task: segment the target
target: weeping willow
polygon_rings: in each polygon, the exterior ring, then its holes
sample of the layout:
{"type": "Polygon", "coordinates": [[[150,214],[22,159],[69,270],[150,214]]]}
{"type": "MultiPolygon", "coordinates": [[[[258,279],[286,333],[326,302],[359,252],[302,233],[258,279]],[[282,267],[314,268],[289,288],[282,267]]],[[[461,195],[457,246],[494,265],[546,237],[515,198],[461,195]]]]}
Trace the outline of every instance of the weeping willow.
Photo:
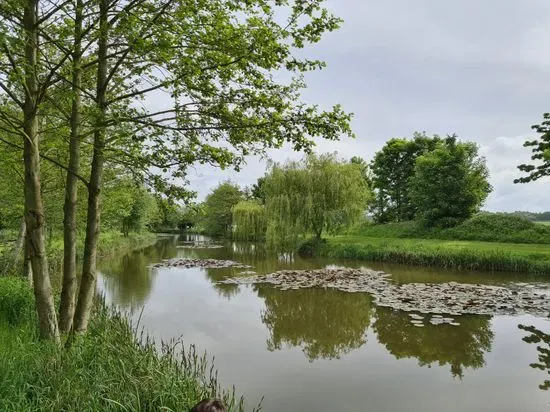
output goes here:
{"type": "Polygon", "coordinates": [[[265,182],[267,226],[266,236],[269,247],[281,250],[293,250],[300,241],[309,236],[320,239],[323,232],[333,234],[353,224],[363,216],[369,201],[372,197],[359,165],[340,160],[335,154],[319,155],[310,155],[300,162],[289,162],[283,165],[273,164],[265,182]]]}
{"type": "Polygon", "coordinates": [[[266,232],[266,212],[264,206],[255,201],[241,201],[234,206],[232,210],[233,234],[233,239],[238,240],[255,241],[264,239],[266,232]]]}

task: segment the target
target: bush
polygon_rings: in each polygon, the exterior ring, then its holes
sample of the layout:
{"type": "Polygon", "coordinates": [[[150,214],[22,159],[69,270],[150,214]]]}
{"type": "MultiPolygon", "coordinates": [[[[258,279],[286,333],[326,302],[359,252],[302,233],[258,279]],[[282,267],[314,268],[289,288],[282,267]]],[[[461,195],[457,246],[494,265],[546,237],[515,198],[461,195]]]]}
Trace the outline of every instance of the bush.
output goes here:
{"type": "Polygon", "coordinates": [[[12,277],[2,277],[0,280],[0,320],[4,320],[11,326],[17,326],[30,317],[33,313],[34,298],[32,290],[24,279],[12,277]]]}

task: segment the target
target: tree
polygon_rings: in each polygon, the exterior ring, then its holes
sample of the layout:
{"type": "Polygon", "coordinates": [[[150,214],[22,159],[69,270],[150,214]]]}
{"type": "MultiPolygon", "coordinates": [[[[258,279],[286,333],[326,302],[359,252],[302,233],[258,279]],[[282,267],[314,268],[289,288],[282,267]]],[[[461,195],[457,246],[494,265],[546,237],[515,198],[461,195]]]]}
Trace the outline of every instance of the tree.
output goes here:
{"type": "Polygon", "coordinates": [[[319,241],[323,232],[335,233],[339,230],[352,224],[364,215],[367,203],[370,198],[370,193],[359,166],[339,159],[336,154],[310,155],[300,162],[290,162],[284,165],[274,164],[265,182],[266,204],[268,226],[267,231],[268,244],[276,248],[295,248],[299,239],[312,234],[319,241]]]}
{"type": "Polygon", "coordinates": [[[375,194],[375,199],[372,205],[371,210],[377,223],[406,221],[414,219],[416,211],[410,199],[409,190],[409,181],[414,173],[416,158],[421,155],[434,149],[441,139],[436,135],[430,137],[425,134],[416,132],[411,140],[403,138],[395,138],[388,141],[380,151],[376,153],[370,167],[372,174],[372,188],[375,194]]]}
{"type": "Polygon", "coordinates": [[[456,137],[451,136],[438,144],[436,149],[417,158],[414,174],[410,181],[410,198],[416,210],[416,218],[422,221],[426,226],[453,226],[471,217],[474,213],[478,212],[492,189],[488,181],[489,174],[484,158],[478,155],[478,146],[470,142],[457,142],[456,137]]]}
{"type": "Polygon", "coordinates": [[[232,230],[232,208],[243,199],[243,194],[238,186],[228,181],[220,184],[207,196],[204,205],[204,228],[207,233],[214,236],[231,236],[232,230]]]}
{"type": "MultiPolygon", "coordinates": [[[[95,292],[97,247],[100,232],[101,202],[105,166],[113,159],[147,178],[146,185],[167,196],[183,198],[192,195],[182,187],[189,166],[195,163],[208,163],[217,166],[238,168],[247,154],[257,153],[289,143],[296,150],[311,150],[316,136],[334,140],[351,133],[349,116],[338,105],[326,111],[300,103],[300,92],[305,86],[302,73],[324,67],[324,62],[299,57],[295,51],[320,40],[324,32],[337,29],[341,21],[322,7],[323,0],[304,1],[225,0],[182,2],[171,0],[109,0],[48,2],[40,0],[7,0],[0,3],[0,47],[0,99],[15,108],[16,116],[4,110],[0,113],[1,127],[20,137],[19,146],[24,146],[25,169],[25,212],[42,336],[57,340],[58,335],[44,244],[44,210],[40,187],[41,130],[39,126],[42,121],[49,127],[45,109],[49,103],[58,111],[57,115],[68,119],[64,159],[70,164],[49,160],[83,182],[87,190],[87,214],[81,282],[74,317],[73,332],[86,331],[95,292]],[[156,92],[165,95],[164,108],[155,109],[140,102],[156,92]],[[90,159],[78,158],[80,143],[85,139],[90,147],[90,159]],[[87,107],[86,117],[78,108],[80,96],[87,107]],[[56,102],[71,101],[69,113],[56,102]],[[84,169],[90,176],[84,180],[78,169],[84,169]],[[275,72],[289,75],[274,77],[275,72]]],[[[66,176],[65,230],[68,235],[74,228],[74,180],[66,176]]],[[[72,268],[74,237],[65,241],[67,264],[72,268]]],[[[74,284],[73,269],[66,269],[71,278],[64,285],[74,284]]],[[[67,305],[74,295],[67,289],[67,305]]]]}
{"type": "Polygon", "coordinates": [[[265,204],[266,198],[265,190],[265,186],[266,176],[262,176],[257,179],[257,182],[252,185],[251,192],[251,197],[254,199],[258,200],[260,203],[265,204]]]}
{"type": "Polygon", "coordinates": [[[537,140],[528,141],[524,143],[524,147],[532,147],[532,154],[531,158],[534,162],[534,164],[523,164],[517,167],[519,170],[528,174],[529,175],[514,180],[514,183],[526,183],[534,181],[546,176],[550,176],[550,113],[545,113],[541,124],[532,126],[532,129],[542,136],[537,140]]]}
{"type": "Polygon", "coordinates": [[[234,206],[232,210],[233,238],[237,240],[244,240],[257,241],[265,238],[266,228],[267,224],[265,207],[256,201],[254,200],[248,200],[244,201],[241,201],[234,206]]]}

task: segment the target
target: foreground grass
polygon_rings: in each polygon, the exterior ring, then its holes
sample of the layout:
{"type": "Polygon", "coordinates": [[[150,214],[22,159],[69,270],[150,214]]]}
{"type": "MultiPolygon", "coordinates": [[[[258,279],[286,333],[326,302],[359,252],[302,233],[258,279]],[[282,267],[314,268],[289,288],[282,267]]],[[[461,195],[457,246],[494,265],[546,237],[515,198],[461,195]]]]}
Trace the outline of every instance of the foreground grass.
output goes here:
{"type": "Polygon", "coordinates": [[[394,238],[371,237],[356,235],[345,235],[328,238],[320,247],[316,253],[328,257],[390,262],[426,266],[437,266],[447,268],[471,270],[505,271],[550,274],[550,245],[538,244],[520,244],[473,241],[455,241],[428,239],[394,238]]]}
{"type": "Polygon", "coordinates": [[[197,402],[206,397],[222,396],[231,411],[244,411],[242,400],[237,402],[233,392],[225,392],[220,389],[215,375],[203,357],[198,356],[192,347],[186,353],[180,341],[164,345],[160,349],[150,340],[143,336],[137,338],[126,318],[101,306],[94,313],[87,335],[78,337],[69,349],[63,349],[49,343],[39,341],[35,329],[35,317],[32,308],[32,291],[22,281],[3,278],[0,282],[0,412],[53,411],[187,411],[197,402]],[[13,289],[18,298],[12,301],[8,289],[13,289]],[[13,313],[23,313],[14,317],[13,313]]]}

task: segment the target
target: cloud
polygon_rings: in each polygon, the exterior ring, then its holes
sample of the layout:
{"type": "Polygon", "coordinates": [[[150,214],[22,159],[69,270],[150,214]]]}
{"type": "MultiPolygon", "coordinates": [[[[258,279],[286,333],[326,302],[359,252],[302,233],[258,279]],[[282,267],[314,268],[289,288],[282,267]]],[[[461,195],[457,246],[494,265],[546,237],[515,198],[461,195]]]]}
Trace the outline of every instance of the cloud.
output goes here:
{"type": "MultiPolygon", "coordinates": [[[[461,138],[478,142],[487,160],[494,189],[485,207],[490,210],[550,210],[550,181],[515,186],[512,180],[518,176],[517,165],[529,159],[529,151],[521,146],[524,140],[533,136],[529,127],[540,120],[543,112],[548,111],[550,55],[548,50],[550,3],[546,0],[466,0],[459,2],[439,2],[431,0],[388,0],[383,2],[371,0],[329,0],[326,5],[336,14],[344,18],[345,22],[340,30],[328,34],[322,42],[302,52],[309,56],[326,60],[329,65],[325,71],[309,73],[306,77],[308,87],[303,94],[304,101],[326,107],[340,102],[345,109],[354,113],[353,128],[358,137],[337,142],[318,141],[317,152],[337,151],[344,156],[360,155],[369,161],[390,137],[411,136],[414,131],[442,134],[457,133],[461,138]]],[[[265,172],[266,161],[252,156],[241,173],[217,170],[206,166],[197,167],[190,175],[191,188],[198,191],[200,200],[219,182],[229,178],[244,185],[250,185],[265,172]]],[[[287,148],[268,152],[273,160],[295,159],[301,156],[287,148]]]]}

